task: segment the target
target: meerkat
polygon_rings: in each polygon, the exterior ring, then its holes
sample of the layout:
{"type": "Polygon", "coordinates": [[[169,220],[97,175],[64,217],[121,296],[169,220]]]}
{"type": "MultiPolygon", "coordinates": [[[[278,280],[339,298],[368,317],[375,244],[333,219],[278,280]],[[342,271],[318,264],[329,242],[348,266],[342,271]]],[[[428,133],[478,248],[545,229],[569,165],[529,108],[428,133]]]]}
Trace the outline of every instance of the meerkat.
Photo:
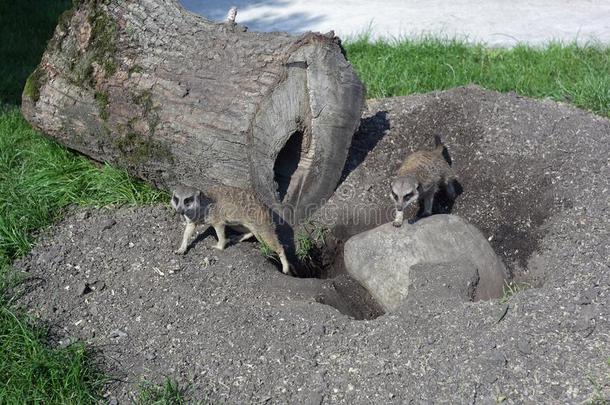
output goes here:
{"type": "Polygon", "coordinates": [[[290,266],[283,247],[279,241],[271,215],[267,207],[263,205],[253,192],[228,186],[218,186],[209,188],[204,193],[192,187],[178,186],[173,192],[171,204],[176,211],[186,219],[186,226],[180,247],[174,253],[183,254],[187,251],[188,242],[199,224],[208,224],[214,228],[219,242],[213,247],[223,251],[228,241],[225,235],[225,227],[230,226],[235,229],[246,228],[246,233],[237,239],[238,243],[253,237],[267,244],[280,258],[283,273],[290,274],[290,266]]]}
{"type": "MultiPolygon", "coordinates": [[[[401,165],[391,185],[391,193],[395,206],[395,217],[393,221],[393,226],[400,227],[404,219],[404,210],[415,201],[423,202],[424,206],[422,217],[431,215],[435,195],[438,191],[440,186],[444,186],[449,198],[455,199],[456,195],[454,184],[456,178],[455,174],[443,156],[444,146],[439,136],[435,136],[435,148],[431,150],[417,151],[409,155],[401,165]]],[[[417,219],[410,219],[408,223],[414,223],[417,219]]]]}

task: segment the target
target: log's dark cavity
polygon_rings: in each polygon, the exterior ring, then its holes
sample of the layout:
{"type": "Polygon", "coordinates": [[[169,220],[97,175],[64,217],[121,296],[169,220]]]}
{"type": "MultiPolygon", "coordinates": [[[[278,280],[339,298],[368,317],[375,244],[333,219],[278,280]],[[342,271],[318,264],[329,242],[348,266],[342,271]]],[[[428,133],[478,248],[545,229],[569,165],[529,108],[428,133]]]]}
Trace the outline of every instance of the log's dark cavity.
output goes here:
{"type": "Polygon", "coordinates": [[[303,142],[303,135],[302,131],[296,131],[289,139],[278,155],[274,165],[274,179],[277,184],[277,190],[280,201],[284,201],[286,195],[292,180],[298,181],[295,175],[299,166],[301,155],[301,150],[303,142]]]}
{"type": "Polygon", "coordinates": [[[274,163],[274,180],[277,185],[277,191],[280,202],[291,204],[298,204],[302,192],[305,179],[311,167],[311,159],[308,155],[310,150],[310,137],[306,136],[305,131],[301,130],[296,130],[290,137],[284,146],[280,151],[274,163]]]}

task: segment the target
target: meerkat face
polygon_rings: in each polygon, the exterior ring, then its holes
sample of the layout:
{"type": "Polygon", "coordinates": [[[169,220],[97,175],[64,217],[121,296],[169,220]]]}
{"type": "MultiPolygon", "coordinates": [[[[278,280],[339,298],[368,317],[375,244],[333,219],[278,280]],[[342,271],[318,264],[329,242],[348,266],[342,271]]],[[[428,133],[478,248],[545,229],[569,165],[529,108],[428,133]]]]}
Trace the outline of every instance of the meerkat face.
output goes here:
{"type": "Polygon", "coordinates": [[[393,181],[392,185],[391,194],[397,211],[403,211],[408,206],[417,200],[419,196],[418,187],[418,182],[414,178],[408,177],[400,177],[393,181]]]}
{"type": "Polygon", "coordinates": [[[174,191],[172,195],[171,205],[178,213],[193,221],[199,217],[199,210],[200,206],[199,202],[200,198],[200,191],[190,187],[179,186],[174,191]]]}

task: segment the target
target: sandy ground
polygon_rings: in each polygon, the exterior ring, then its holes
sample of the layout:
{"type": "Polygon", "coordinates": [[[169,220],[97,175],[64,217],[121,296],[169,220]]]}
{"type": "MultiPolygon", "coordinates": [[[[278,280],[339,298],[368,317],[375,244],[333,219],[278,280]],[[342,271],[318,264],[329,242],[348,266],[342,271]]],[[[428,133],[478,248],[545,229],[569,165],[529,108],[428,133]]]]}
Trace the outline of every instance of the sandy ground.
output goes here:
{"type": "Polygon", "coordinates": [[[610,42],[610,0],[517,0],[513,1],[499,0],[480,1],[466,0],[392,0],[384,1],[346,0],[338,2],[319,0],[215,0],[211,1],[197,0],[179,0],[186,8],[214,20],[225,20],[229,7],[238,6],[237,22],[247,26],[254,31],[286,31],[292,33],[311,31],[327,32],[333,30],[343,38],[356,36],[368,32],[373,37],[393,38],[418,36],[425,34],[464,38],[474,42],[483,42],[495,46],[513,46],[518,43],[543,44],[553,40],[586,42],[596,40],[606,43],[610,42]]]}

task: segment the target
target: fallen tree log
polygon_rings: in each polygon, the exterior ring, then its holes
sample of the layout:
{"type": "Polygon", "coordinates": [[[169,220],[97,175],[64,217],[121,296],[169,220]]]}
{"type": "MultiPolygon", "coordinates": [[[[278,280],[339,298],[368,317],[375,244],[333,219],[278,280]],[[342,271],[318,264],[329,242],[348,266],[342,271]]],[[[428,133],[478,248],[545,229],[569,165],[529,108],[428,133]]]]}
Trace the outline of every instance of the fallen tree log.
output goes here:
{"type": "Polygon", "coordinates": [[[175,0],[81,0],[61,18],[39,66],[27,81],[23,95],[22,112],[31,124],[68,147],[99,161],[110,162],[159,187],[168,188],[179,182],[203,189],[215,183],[255,189],[266,203],[289,213],[288,222],[295,224],[331,195],[340,177],[352,136],[359,123],[363,96],[363,86],[343,54],[340,42],[332,33],[325,35],[311,33],[298,37],[280,33],[251,33],[231,22],[215,23],[186,11],[175,0]]]}

